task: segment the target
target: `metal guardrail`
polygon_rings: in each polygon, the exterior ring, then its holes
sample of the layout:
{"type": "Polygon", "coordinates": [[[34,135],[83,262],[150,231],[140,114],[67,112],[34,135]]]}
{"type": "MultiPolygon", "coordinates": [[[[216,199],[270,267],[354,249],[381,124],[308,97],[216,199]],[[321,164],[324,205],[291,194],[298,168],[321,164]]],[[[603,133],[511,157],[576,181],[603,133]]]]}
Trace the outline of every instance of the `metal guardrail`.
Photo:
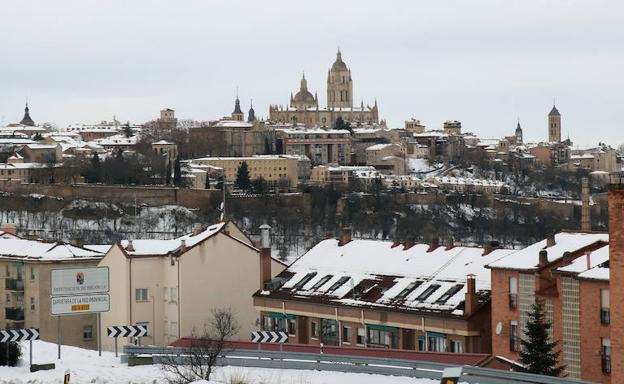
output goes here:
{"type": "MultiPolygon", "coordinates": [[[[232,351],[224,351],[224,355],[219,360],[219,366],[231,366],[284,369],[332,371],[350,373],[363,373],[396,376],[401,376],[439,380],[445,368],[457,366],[448,364],[396,359],[311,353],[245,350],[236,350],[232,351]]],[[[473,384],[496,384],[519,383],[542,384],[590,384],[590,382],[577,380],[477,367],[463,366],[461,381],[473,384]]],[[[172,347],[152,347],[128,345],[124,347],[124,352],[131,358],[140,355],[151,357],[151,363],[156,364],[173,361],[179,364],[188,363],[188,349],[172,347]]]]}

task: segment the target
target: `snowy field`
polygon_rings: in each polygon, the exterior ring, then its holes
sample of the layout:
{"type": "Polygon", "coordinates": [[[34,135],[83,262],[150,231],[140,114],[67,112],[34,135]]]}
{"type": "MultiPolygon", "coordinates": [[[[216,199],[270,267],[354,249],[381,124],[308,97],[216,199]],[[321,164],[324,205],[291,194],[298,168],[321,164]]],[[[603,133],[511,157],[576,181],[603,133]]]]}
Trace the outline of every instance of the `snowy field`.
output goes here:
{"type": "MultiPolygon", "coordinates": [[[[71,371],[70,383],[113,384],[153,384],[166,382],[159,366],[145,366],[129,367],[122,363],[110,352],[103,352],[101,357],[94,351],[65,346],[62,347],[62,360],[57,360],[57,345],[36,340],[33,344],[33,363],[38,364],[55,362],[56,366],[54,370],[30,373],[28,365],[28,343],[23,343],[23,355],[20,367],[0,367],[0,383],[23,384],[62,383],[66,370],[71,371]]],[[[377,383],[390,384],[434,384],[439,382],[434,380],[362,374],[352,374],[329,372],[231,367],[218,368],[210,383],[281,384],[373,384],[377,383]]]]}

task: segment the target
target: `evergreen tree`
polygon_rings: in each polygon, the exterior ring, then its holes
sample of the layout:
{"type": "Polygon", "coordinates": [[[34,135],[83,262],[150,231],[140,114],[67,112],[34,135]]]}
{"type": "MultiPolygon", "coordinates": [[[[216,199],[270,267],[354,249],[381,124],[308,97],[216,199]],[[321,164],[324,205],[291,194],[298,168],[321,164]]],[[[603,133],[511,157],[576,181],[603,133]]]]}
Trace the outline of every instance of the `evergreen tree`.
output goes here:
{"type": "Polygon", "coordinates": [[[169,161],[168,160],[166,166],[165,183],[166,185],[170,185],[171,181],[171,172],[172,174],[171,162],[169,161]]]}
{"type": "Polygon", "coordinates": [[[40,133],[36,133],[33,137],[33,140],[37,141],[41,141],[45,139],[43,137],[40,133]]]}
{"type": "Polygon", "coordinates": [[[345,122],[343,118],[340,115],[336,120],[334,125],[334,129],[337,130],[347,130],[352,134],[353,134],[353,130],[349,122],[345,122]]]}
{"type": "Polygon", "coordinates": [[[265,137],[264,147],[264,153],[265,155],[269,155],[273,154],[273,152],[271,144],[268,137],[265,137]]]}
{"type": "Polygon", "coordinates": [[[102,172],[101,169],[101,165],[98,153],[96,152],[95,151],[91,160],[91,166],[89,171],[88,171],[86,177],[87,175],[88,182],[96,183],[101,182],[101,176],[102,172]]]}
{"type": "Polygon", "coordinates": [[[559,376],[564,370],[564,366],[557,366],[557,360],[561,351],[555,351],[558,341],[550,341],[548,331],[552,325],[545,319],[542,304],[538,299],[532,307],[524,332],[524,336],[521,340],[521,344],[520,361],[523,366],[519,371],[551,376],[559,376]]]}
{"type": "Polygon", "coordinates": [[[267,193],[268,191],[268,184],[264,178],[260,177],[258,177],[252,181],[252,188],[254,192],[255,193],[263,195],[267,193]]]}
{"type": "Polygon", "coordinates": [[[175,161],[174,166],[174,171],[173,182],[176,187],[181,187],[182,185],[182,174],[180,157],[178,156],[175,161]]]}
{"type": "Polygon", "coordinates": [[[19,343],[15,342],[5,342],[0,344],[0,366],[16,366],[19,360],[22,355],[21,347],[19,343]]]}
{"type": "Polygon", "coordinates": [[[123,132],[126,137],[128,138],[132,136],[132,129],[131,129],[129,124],[126,124],[123,128],[123,132]]]}
{"type": "Polygon", "coordinates": [[[251,181],[250,177],[247,162],[243,161],[237,172],[237,176],[235,184],[236,188],[246,191],[249,191],[251,187],[251,181]]]}
{"type": "Polygon", "coordinates": [[[223,189],[224,185],[224,176],[220,175],[222,176],[219,176],[216,186],[216,189],[221,190],[223,189]]]}
{"type": "Polygon", "coordinates": [[[207,172],[205,182],[205,189],[210,189],[210,178],[207,172]]]}

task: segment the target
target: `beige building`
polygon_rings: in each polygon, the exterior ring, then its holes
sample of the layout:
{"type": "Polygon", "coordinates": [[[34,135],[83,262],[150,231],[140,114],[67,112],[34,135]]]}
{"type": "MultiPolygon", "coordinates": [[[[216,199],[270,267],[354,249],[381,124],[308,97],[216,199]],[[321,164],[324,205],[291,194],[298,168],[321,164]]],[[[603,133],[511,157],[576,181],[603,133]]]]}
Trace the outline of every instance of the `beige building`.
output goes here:
{"type": "MultiPolygon", "coordinates": [[[[64,243],[27,240],[6,232],[0,232],[0,277],[3,281],[0,287],[0,301],[3,309],[0,313],[0,329],[39,328],[42,341],[57,342],[57,317],[51,316],[50,301],[51,284],[50,280],[51,270],[65,268],[77,268],[95,266],[102,257],[102,253],[64,243]]],[[[62,331],[62,344],[93,349],[97,347],[96,314],[63,316],[60,318],[62,331]]]]}
{"type": "Polygon", "coordinates": [[[403,146],[399,144],[377,144],[366,149],[366,165],[375,167],[375,168],[383,173],[398,175],[403,175],[406,173],[405,154],[403,146]]]}
{"type": "Polygon", "coordinates": [[[304,74],[301,80],[299,91],[293,96],[291,92],[289,105],[285,107],[276,105],[271,105],[269,110],[270,120],[274,122],[290,123],[295,124],[300,123],[308,127],[320,126],[325,127],[333,127],[336,120],[340,117],[344,120],[352,123],[352,125],[378,123],[379,119],[377,102],[371,107],[361,102],[359,107],[354,105],[353,88],[353,82],[350,70],[342,59],[340,50],[338,50],[336,59],[328,73],[327,82],[327,108],[320,108],[317,95],[310,92],[307,87],[307,81],[304,74]]]}
{"type": "Polygon", "coordinates": [[[62,161],[62,146],[59,144],[40,144],[26,144],[18,153],[24,158],[24,162],[41,163],[54,163],[62,161]]]}
{"type": "Polygon", "coordinates": [[[351,162],[352,144],[350,131],[345,130],[328,130],[319,128],[311,129],[289,128],[280,128],[276,130],[276,152],[294,156],[304,155],[309,158],[313,165],[333,163],[344,165],[349,165],[351,162]]]}
{"type": "Polygon", "coordinates": [[[160,118],[157,119],[157,124],[159,129],[166,129],[170,130],[176,128],[177,124],[177,118],[175,118],[175,110],[168,108],[166,108],[160,111],[160,118]]]}
{"type": "MultiPolygon", "coordinates": [[[[231,308],[240,327],[236,340],[248,341],[252,330],[256,327],[259,315],[253,306],[252,294],[283,269],[284,265],[270,257],[270,249],[258,249],[250,239],[232,222],[223,222],[204,228],[200,228],[188,235],[173,240],[126,240],[114,245],[102,259],[99,266],[109,266],[111,279],[111,311],[102,315],[103,328],[115,325],[146,324],[149,334],[144,339],[144,343],[154,345],[167,345],[181,337],[190,336],[195,331],[201,333],[213,309],[231,308]]],[[[113,348],[115,340],[106,338],[103,347],[109,350],[113,348]]]]}
{"type": "Polygon", "coordinates": [[[225,178],[227,182],[235,182],[237,177],[237,172],[243,162],[247,163],[250,179],[253,180],[261,177],[271,185],[278,185],[293,188],[297,186],[299,170],[298,167],[298,157],[285,155],[259,155],[250,157],[212,157],[200,158],[192,160],[193,164],[206,165],[222,168],[225,178]]]}
{"type": "Polygon", "coordinates": [[[341,184],[346,185],[355,177],[357,172],[371,173],[376,171],[374,167],[368,166],[329,166],[322,165],[311,168],[310,183],[321,185],[328,183],[341,184]]]}
{"type": "Polygon", "coordinates": [[[161,140],[156,142],[152,143],[152,150],[157,153],[164,157],[167,163],[171,166],[171,170],[173,171],[173,167],[176,160],[178,156],[178,148],[176,143],[163,140],[161,140]]]}

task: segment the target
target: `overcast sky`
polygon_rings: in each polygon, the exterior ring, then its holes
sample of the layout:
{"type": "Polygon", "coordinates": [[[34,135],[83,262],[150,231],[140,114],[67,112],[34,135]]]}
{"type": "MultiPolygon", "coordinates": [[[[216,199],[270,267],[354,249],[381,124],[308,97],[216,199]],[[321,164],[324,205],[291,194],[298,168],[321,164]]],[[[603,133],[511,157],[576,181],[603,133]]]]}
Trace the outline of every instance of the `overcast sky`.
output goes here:
{"type": "Polygon", "coordinates": [[[60,126],[70,123],[91,123],[112,118],[139,123],[155,118],[162,107],[172,107],[180,119],[213,120],[231,112],[237,88],[245,113],[252,98],[257,115],[267,116],[269,103],[287,104],[290,93],[298,89],[301,72],[305,71],[310,91],[317,91],[322,105],[326,103],[326,75],[339,46],[346,64],[352,69],[355,101],[372,105],[377,98],[381,116],[392,126],[401,126],[407,117],[419,118],[428,128],[439,128],[446,119],[460,120],[465,130],[489,138],[512,134],[519,116],[527,140],[538,140],[546,138],[546,117],[555,99],[563,118],[563,135],[582,145],[604,141],[614,144],[624,143],[623,107],[624,103],[624,2],[592,0],[392,1],[237,1],[73,0],[0,1],[0,123],[20,121],[26,95],[30,101],[32,116],[37,123],[51,122],[60,126]]]}

